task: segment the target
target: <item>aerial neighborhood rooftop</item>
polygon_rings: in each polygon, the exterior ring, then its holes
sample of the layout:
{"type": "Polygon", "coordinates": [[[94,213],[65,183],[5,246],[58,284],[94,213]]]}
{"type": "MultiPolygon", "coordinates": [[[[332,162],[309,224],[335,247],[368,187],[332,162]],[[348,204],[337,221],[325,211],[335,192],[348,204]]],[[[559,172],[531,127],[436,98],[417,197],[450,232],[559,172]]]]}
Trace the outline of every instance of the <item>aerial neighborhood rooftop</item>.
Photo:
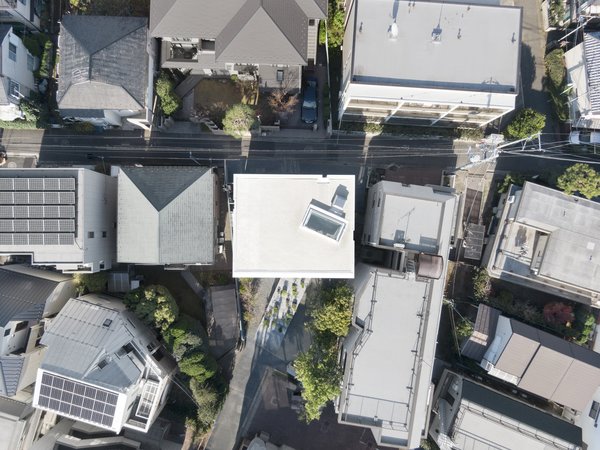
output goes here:
{"type": "Polygon", "coordinates": [[[600,152],[600,1],[521,0],[0,0],[0,450],[134,449],[143,450],[363,450],[600,449],[600,152]]]}

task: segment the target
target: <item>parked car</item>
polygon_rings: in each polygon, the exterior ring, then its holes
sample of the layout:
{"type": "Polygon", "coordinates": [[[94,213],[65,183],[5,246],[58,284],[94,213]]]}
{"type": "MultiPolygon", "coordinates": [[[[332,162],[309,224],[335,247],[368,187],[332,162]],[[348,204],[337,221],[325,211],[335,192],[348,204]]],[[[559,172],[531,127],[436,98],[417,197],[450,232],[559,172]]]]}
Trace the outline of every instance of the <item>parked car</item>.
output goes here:
{"type": "Polygon", "coordinates": [[[306,81],[306,85],[304,93],[301,114],[302,121],[306,123],[315,123],[317,120],[317,112],[318,108],[317,101],[317,79],[313,77],[308,77],[306,81]]]}
{"type": "Polygon", "coordinates": [[[570,143],[574,145],[596,144],[600,144],[600,132],[590,131],[571,131],[569,138],[570,143]]]}

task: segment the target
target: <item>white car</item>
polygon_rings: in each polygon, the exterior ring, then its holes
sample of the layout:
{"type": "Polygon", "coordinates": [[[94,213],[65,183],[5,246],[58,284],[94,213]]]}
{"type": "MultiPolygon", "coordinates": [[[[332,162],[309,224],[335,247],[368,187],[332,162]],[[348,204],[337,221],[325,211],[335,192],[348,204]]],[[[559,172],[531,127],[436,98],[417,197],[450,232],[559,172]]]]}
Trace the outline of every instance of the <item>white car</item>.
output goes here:
{"type": "Polygon", "coordinates": [[[576,145],[595,144],[600,144],[600,132],[592,131],[572,131],[569,136],[569,140],[570,144],[576,145]]]}

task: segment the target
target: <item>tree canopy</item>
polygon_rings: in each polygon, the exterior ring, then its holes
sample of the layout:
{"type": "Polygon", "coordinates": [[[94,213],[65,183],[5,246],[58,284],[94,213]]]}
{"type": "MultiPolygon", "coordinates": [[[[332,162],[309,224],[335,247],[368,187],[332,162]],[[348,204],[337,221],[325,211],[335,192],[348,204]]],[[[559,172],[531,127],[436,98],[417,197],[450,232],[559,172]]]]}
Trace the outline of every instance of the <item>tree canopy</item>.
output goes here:
{"type": "Polygon", "coordinates": [[[166,73],[163,72],[156,82],[156,92],[160,100],[161,109],[166,116],[169,116],[176,112],[182,105],[182,100],[174,91],[174,84],[166,73]]]}
{"type": "Polygon", "coordinates": [[[223,121],[223,129],[226,133],[239,138],[244,132],[247,132],[252,129],[256,121],[256,112],[248,105],[240,103],[232,106],[231,108],[226,111],[223,121]]]}
{"type": "Polygon", "coordinates": [[[135,313],[137,317],[145,323],[165,333],[169,327],[177,319],[179,312],[177,304],[166,287],[158,285],[152,285],[144,288],[140,288],[130,292],[125,296],[124,301],[125,305],[135,313]]]}
{"type": "Polygon", "coordinates": [[[591,166],[582,163],[578,163],[566,169],[566,171],[557,179],[557,187],[567,194],[579,194],[586,198],[590,199],[600,195],[600,174],[594,170],[591,166]]]}
{"type": "Polygon", "coordinates": [[[338,337],[346,336],[348,332],[352,317],[353,290],[346,284],[340,284],[332,287],[322,293],[322,304],[313,314],[313,320],[312,325],[315,330],[322,333],[330,333],[338,337]]]}
{"type": "Polygon", "coordinates": [[[80,293],[94,293],[101,292],[105,291],[108,280],[108,276],[106,272],[98,272],[96,273],[78,273],[74,275],[73,279],[80,293]]]}
{"type": "Polygon", "coordinates": [[[544,128],[546,119],[544,115],[530,108],[526,108],[521,110],[507,127],[506,132],[508,138],[513,139],[524,139],[539,133],[544,128]]]}

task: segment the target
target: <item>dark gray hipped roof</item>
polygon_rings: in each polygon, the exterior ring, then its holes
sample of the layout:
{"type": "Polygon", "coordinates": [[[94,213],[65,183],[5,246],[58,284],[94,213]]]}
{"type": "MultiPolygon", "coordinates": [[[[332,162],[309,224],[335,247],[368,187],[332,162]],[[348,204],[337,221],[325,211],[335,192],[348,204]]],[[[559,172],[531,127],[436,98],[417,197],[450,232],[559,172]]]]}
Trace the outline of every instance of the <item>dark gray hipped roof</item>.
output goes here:
{"type": "Polygon", "coordinates": [[[588,77],[588,93],[593,112],[598,114],[600,111],[600,32],[586,32],[584,35],[584,49],[587,75],[588,77]]]}
{"type": "Polygon", "coordinates": [[[0,327],[4,327],[9,321],[32,320],[37,320],[41,319],[45,308],[46,300],[57,287],[59,282],[7,270],[0,268],[0,327]]]}
{"type": "Polygon", "coordinates": [[[146,49],[147,43],[147,19],[134,17],[81,16],[70,15],[62,19],[59,43],[61,56],[57,100],[60,109],[142,109],[146,104],[148,57],[146,49]]]}
{"type": "Polygon", "coordinates": [[[158,166],[154,167],[126,167],[120,168],[144,195],[157,211],[161,210],[176,198],[192,184],[205,174],[210,169],[199,167],[179,167],[158,166]]]}
{"type": "Polygon", "coordinates": [[[215,59],[219,62],[244,62],[268,64],[304,64],[307,59],[308,19],[325,19],[327,15],[327,0],[229,0],[225,2],[220,0],[152,0],[151,6],[150,25],[151,34],[155,37],[178,37],[215,39],[215,59]]]}
{"type": "Polygon", "coordinates": [[[517,400],[516,400],[463,378],[462,394],[462,398],[494,411],[557,437],[578,446],[582,446],[582,430],[573,424],[560,419],[517,400]]]}
{"type": "Polygon", "coordinates": [[[215,178],[210,168],[196,167],[163,167],[122,168],[119,174],[117,257],[120,262],[147,264],[212,264],[214,260],[216,236],[215,223],[215,178]]]}
{"type": "Polygon", "coordinates": [[[23,367],[24,359],[22,356],[6,356],[0,357],[0,394],[9,397],[16,395],[21,376],[21,372],[23,367]]]}

